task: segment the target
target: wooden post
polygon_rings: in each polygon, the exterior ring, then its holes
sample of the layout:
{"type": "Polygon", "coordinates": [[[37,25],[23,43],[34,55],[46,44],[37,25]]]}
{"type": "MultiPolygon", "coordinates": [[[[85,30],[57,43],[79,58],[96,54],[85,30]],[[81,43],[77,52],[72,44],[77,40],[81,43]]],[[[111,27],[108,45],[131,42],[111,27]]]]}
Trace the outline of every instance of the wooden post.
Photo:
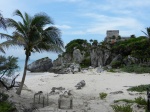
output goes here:
{"type": "Polygon", "coordinates": [[[39,105],[40,103],[40,93],[39,95],[39,105]]]}
{"type": "Polygon", "coordinates": [[[47,95],[47,107],[49,105],[49,101],[48,92],[47,95]]]}
{"type": "Polygon", "coordinates": [[[43,95],[43,108],[44,106],[45,97],[43,95]]]}

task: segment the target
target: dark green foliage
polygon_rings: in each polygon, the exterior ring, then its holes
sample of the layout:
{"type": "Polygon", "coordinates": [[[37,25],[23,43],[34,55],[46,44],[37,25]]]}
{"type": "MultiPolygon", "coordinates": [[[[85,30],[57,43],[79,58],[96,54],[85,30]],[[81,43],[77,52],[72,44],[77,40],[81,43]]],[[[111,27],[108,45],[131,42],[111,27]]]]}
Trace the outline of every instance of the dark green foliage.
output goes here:
{"type": "Polygon", "coordinates": [[[79,49],[81,51],[85,51],[86,52],[88,48],[88,44],[89,45],[87,41],[87,40],[80,39],[76,39],[71,41],[64,47],[66,48],[66,52],[72,54],[74,49],[75,48],[79,49]]]}
{"type": "Polygon", "coordinates": [[[126,90],[131,91],[135,91],[140,92],[147,91],[147,88],[150,88],[150,84],[146,84],[148,85],[141,85],[132,87],[126,90]]]}
{"type": "Polygon", "coordinates": [[[150,54],[150,50],[149,52],[150,46],[150,42],[146,40],[148,39],[145,37],[139,37],[137,38],[131,38],[125,41],[120,41],[115,43],[112,48],[111,50],[113,53],[120,54],[125,57],[125,56],[132,55],[134,57],[138,58],[140,60],[149,58],[150,54]],[[141,53],[142,51],[142,55],[141,53]]]}
{"type": "Polygon", "coordinates": [[[80,65],[82,67],[80,68],[85,68],[91,66],[91,59],[88,57],[86,58],[82,61],[80,65]]]}
{"type": "Polygon", "coordinates": [[[101,92],[103,93],[99,93],[99,96],[102,100],[106,98],[107,97],[107,93],[101,92]]]}
{"type": "Polygon", "coordinates": [[[0,56],[0,77],[3,75],[8,76],[12,76],[16,70],[17,71],[19,68],[18,64],[17,66],[18,58],[17,57],[9,56],[7,58],[3,56],[0,56]]]}
{"type": "Polygon", "coordinates": [[[147,102],[145,98],[139,97],[137,98],[135,98],[135,103],[139,104],[140,105],[145,105],[146,107],[147,103],[147,102]]]}
{"type": "Polygon", "coordinates": [[[112,105],[112,109],[113,107],[114,112],[133,112],[132,107],[131,109],[131,105],[126,105],[128,104],[124,105],[112,105]]]}
{"type": "Polygon", "coordinates": [[[142,98],[141,96],[139,97],[138,97],[133,100],[125,99],[115,100],[114,103],[117,103],[121,101],[128,103],[137,103],[139,105],[145,105],[146,107],[147,103],[147,102],[145,98],[142,98]]]}
{"type": "Polygon", "coordinates": [[[135,72],[133,73],[140,73],[138,74],[143,73],[150,73],[150,67],[145,67],[138,65],[127,65],[129,66],[124,66],[122,69],[121,67],[122,71],[131,73],[135,72]]]}
{"type": "Polygon", "coordinates": [[[0,102],[0,112],[13,112],[17,109],[13,106],[11,106],[13,105],[7,102],[0,102]]]}
{"type": "Polygon", "coordinates": [[[0,112],[14,112],[16,109],[12,104],[7,101],[7,100],[9,96],[7,94],[1,93],[0,94],[0,112]]]}
{"type": "Polygon", "coordinates": [[[120,61],[113,61],[111,64],[112,68],[117,68],[121,66],[122,62],[120,61]]]}

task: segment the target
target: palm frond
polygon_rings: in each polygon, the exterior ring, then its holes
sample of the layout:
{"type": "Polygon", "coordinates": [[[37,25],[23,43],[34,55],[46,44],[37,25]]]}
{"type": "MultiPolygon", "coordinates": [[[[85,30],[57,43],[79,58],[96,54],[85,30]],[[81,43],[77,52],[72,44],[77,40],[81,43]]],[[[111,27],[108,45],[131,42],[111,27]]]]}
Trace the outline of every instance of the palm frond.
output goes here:
{"type": "Polygon", "coordinates": [[[18,9],[14,11],[13,15],[16,15],[22,18],[23,22],[26,23],[26,21],[21,12],[20,13],[20,9],[19,11],[18,9]]]}
{"type": "Polygon", "coordinates": [[[63,52],[62,48],[61,48],[58,46],[54,44],[46,44],[41,42],[41,43],[36,46],[34,46],[34,50],[39,52],[48,51],[46,52],[51,52],[62,53],[63,52]]]}
{"type": "Polygon", "coordinates": [[[4,49],[1,47],[1,44],[0,47],[0,52],[5,53],[4,49]]]}
{"type": "Polygon", "coordinates": [[[7,34],[1,33],[0,34],[0,38],[9,40],[13,38],[13,37],[7,34]]]}
{"type": "Polygon", "coordinates": [[[53,21],[52,20],[47,14],[43,13],[39,13],[35,15],[32,20],[31,26],[36,26],[38,28],[42,28],[49,24],[53,24],[53,21]]]}
{"type": "Polygon", "coordinates": [[[61,37],[61,33],[59,29],[55,27],[51,26],[52,27],[49,27],[45,29],[43,34],[44,38],[47,42],[47,43],[51,43],[56,44],[61,47],[64,47],[63,41],[62,41],[60,37],[61,37]]]}
{"type": "Polygon", "coordinates": [[[0,12],[0,28],[4,28],[2,29],[6,30],[6,23],[7,19],[3,18],[2,14],[0,12]]]}

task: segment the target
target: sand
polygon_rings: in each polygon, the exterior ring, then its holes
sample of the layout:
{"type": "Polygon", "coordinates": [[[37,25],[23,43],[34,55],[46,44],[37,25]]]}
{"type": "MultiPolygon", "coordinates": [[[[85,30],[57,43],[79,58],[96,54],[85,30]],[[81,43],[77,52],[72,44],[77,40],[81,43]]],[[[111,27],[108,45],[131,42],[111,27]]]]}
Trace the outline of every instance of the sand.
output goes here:
{"type": "MultiPolygon", "coordinates": [[[[64,90],[71,90],[71,91],[73,98],[73,109],[58,109],[58,102],[59,94],[55,95],[49,95],[49,105],[44,108],[38,110],[41,112],[71,112],[113,112],[113,111],[110,105],[114,105],[114,100],[123,99],[133,99],[139,96],[145,97],[146,99],[146,93],[145,91],[142,95],[136,92],[130,92],[126,90],[130,87],[135,86],[143,84],[149,84],[150,82],[150,74],[143,74],[125,73],[121,72],[117,73],[106,72],[98,73],[97,74],[96,69],[91,69],[89,70],[74,74],[64,74],[44,73],[27,73],[28,77],[26,79],[25,84],[28,88],[27,90],[23,90],[22,92],[22,96],[26,99],[25,97],[28,97],[28,102],[31,102],[27,104],[29,104],[33,103],[33,95],[39,91],[44,91],[42,92],[46,95],[45,96],[51,91],[52,87],[62,87],[66,89],[64,90]],[[76,89],[75,85],[79,82],[83,79],[86,83],[85,87],[81,89],[76,89]],[[103,100],[99,98],[99,93],[103,92],[107,93],[107,97],[103,100]],[[113,92],[118,92],[116,91],[122,91],[119,93],[115,93],[113,92]]],[[[135,107],[135,112],[142,112],[142,110],[135,107]]]]}

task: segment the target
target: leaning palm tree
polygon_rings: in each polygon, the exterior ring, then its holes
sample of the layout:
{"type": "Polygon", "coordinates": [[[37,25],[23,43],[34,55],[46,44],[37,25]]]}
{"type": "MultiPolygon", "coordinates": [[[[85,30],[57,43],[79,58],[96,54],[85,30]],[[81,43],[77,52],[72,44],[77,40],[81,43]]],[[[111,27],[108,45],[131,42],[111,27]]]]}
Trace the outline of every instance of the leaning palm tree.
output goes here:
{"type": "Polygon", "coordinates": [[[146,32],[142,31],[150,41],[150,27],[147,27],[146,30],[146,32]]]}
{"type": "Polygon", "coordinates": [[[52,25],[53,23],[50,17],[48,16],[44,13],[41,13],[35,14],[32,18],[29,14],[25,13],[24,15],[18,10],[17,9],[14,13],[14,15],[21,17],[22,21],[23,22],[16,22],[16,21],[12,19],[8,19],[7,27],[14,28],[15,28],[15,30],[11,36],[9,35],[0,33],[0,35],[2,38],[6,38],[8,39],[6,42],[2,43],[5,47],[16,45],[22,46],[24,48],[26,57],[25,60],[24,70],[21,84],[16,93],[20,95],[25,80],[27,68],[28,61],[30,56],[32,52],[37,52],[48,51],[60,53],[61,52],[64,45],[62,39],[60,38],[61,36],[60,30],[53,26],[48,26],[50,27],[44,28],[48,25],[52,25]]]}

